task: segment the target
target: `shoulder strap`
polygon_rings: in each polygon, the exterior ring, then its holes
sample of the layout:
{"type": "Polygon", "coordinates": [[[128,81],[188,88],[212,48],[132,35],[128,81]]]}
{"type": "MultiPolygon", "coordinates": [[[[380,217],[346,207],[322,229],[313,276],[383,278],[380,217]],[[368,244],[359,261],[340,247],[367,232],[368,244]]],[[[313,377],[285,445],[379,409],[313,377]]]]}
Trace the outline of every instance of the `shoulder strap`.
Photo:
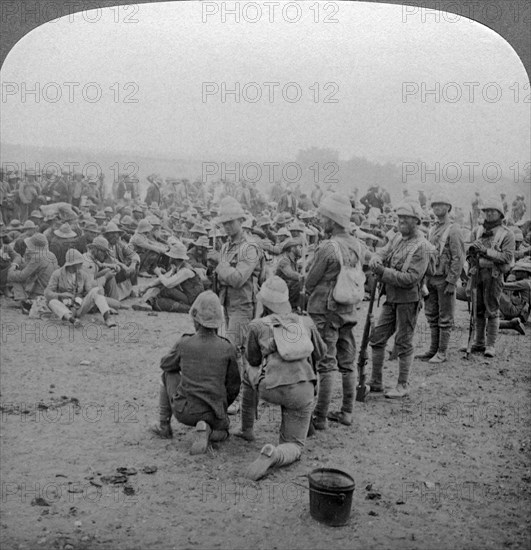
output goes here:
{"type": "Polygon", "coordinates": [[[449,235],[449,233],[452,227],[452,226],[451,222],[446,228],[443,233],[439,244],[439,254],[442,254],[442,252],[444,248],[449,235]]]}
{"type": "Polygon", "coordinates": [[[332,239],[331,238],[329,242],[332,243],[333,246],[337,253],[339,263],[341,269],[343,266],[343,258],[339,244],[336,240],[332,239]]]}
{"type": "Polygon", "coordinates": [[[495,248],[500,246],[502,241],[506,235],[508,230],[508,229],[503,226],[499,226],[499,227],[493,240],[493,247],[495,248]]]}
{"type": "Polygon", "coordinates": [[[423,239],[422,237],[417,240],[414,246],[412,246],[404,263],[401,270],[403,272],[407,272],[408,269],[411,263],[413,257],[422,244],[423,239]]]}

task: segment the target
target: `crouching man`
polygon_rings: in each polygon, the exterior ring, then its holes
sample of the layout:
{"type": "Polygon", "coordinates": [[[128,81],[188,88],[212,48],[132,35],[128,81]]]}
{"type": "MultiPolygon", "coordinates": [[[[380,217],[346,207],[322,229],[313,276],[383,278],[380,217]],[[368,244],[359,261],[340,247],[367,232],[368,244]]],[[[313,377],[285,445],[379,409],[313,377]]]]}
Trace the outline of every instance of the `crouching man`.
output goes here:
{"type": "Polygon", "coordinates": [[[205,291],[198,296],[190,310],[196,333],[183,335],[175,344],[168,354],[161,359],[162,378],[159,401],[159,424],[151,429],[154,433],[163,438],[172,438],[171,421],[172,412],[179,422],[196,428],[195,438],[190,453],[193,455],[205,453],[211,442],[220,442],[228,437],[229,420],[227,410],[237,397],[241,383],[235,347],[226,339],[217,335],[217,331],[222,325],[224,321],[222,308],[218,297],[211,291],[205,291]]]}
{"type": "Polygon", "coordinates": [[[66,253],[64,266],[54,271],[44,292],[49,307],[58,318],[69,322],[75,325],[80,325],[79,319],[95,307],[101,312],[104,321],[108,327],[115,327],[116,323],[111,317],[111,310],[103,293],[103,289],[97,285],[90,273],[82,269],[84,261],[83,255],[75,249],[69,249],[66,253]]]}

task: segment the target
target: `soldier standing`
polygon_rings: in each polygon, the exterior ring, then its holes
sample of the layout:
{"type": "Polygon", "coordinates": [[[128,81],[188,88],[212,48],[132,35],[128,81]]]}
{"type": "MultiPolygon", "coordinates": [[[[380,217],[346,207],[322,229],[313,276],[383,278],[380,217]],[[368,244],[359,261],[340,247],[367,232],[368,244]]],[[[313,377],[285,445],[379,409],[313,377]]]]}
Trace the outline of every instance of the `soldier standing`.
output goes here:
{"type": "Polygon", "coordinates": [[[448,215],[452,208],[450,200],[444,195],[437,195],[432,200],[430,205],[437,218],[437,222],[430,230],[428,236],[429,242],[436,247],[434,270],[427,278],[427,286],[429,293],[425,301],[425,311],[430,329],[431,338],[429,350],[416,357],[431,363],[442,363],[446,361],[446,356],[455,314],[456,286],[461,274],[465,259],[464,241],[459,226],[451,222],[448,215]]]}
{"type": "Polygon", "coordinates": [[[395,340],[399,362],[399,374],[397,387],[384,395],[389,398],[401,398],[409,394],[408,378],[413,358],[413,337],[422,298],[421,287],[428,265],[431,247],[418,228],[421,222],[423,211],[418,203],[408,200],[404,200],[396,207],[399,235],[382,248],[377,250],[370,261],[370,267],[385,285],[386,301],[383,305],[379,318],[371,334],[370,343],[372,350],[372,376],[369,385],[372,392],[383,392],[382,375],[386,343],[396,331],[395,340]]]}
{"type": "Polygon", "coordinates": [[[493,199],[485,201],[481,209],[484,213],[485,219],[482,225],[474,229],[472,236],[474,240],[471,245],[470,252],[478,257],[478,265],[477,272],[469,274],[477,281],[477,296],[476,309],[477,315],[475,337],[475,342],[472,347],[473,352],[483,351],[486,357],[495,357],[495,345],[499,329],[500,302],[504,281],[504,275],[508,273],[514,260],[515,242],[514,234],[502,224],[504,218],[503,207],[500,201],[493,199]]]}
{"type": "Polygon", "coordinates": [[[352,208],[348,197],[338,193],[327,195],[323,198],[318,209],[324,230],[331,238],[317,248],[314,259],[306,280],[306,291],[309,295],[307,310],[327,347],[326,353],[319,363],[317,368],[319,375],[319,387],[317,403],[313,415],[313,428],[320,430],[327,429],[327,418],[349,426],[352,420],[355,380],[354,366],[355,356],[355,343],[353,331],[357,318],[355,306],[339,304],[333,300],[332,294],[340,271],[340,263],[336,243],[339,247],[344,265],[354,266],[370,254],[364,245],[348,232],[352,208]],[[339,370],[341,374],[343,395],[341,410],[328,414],[329,406],[332,398],[334,371],[339,370]]]}
{"type": "MultiPolygon", "coordinates": [[[[244,235],[242,224],[245,219],[245,214],[242,207],[238,201],[231,197],[226,197],[221,201],[219,215],[219,219],[229,240],[223,244],[220,253],[220,260],[216,268],[220,300],[227,318],[227,337],[238,351],[238,361],[241,375],[243,379],[242,400],[248,400],[253,404],[256,398],[255,393],[243,376],[242,351],[246,341],[248,326],[254,316],[255,295],[257,291],[256,282],[261,270],[261,261],[262,253],[259,246],[244,235]]],[[[248,428],[244,417],[242,414],[242,433],[245,434],[248,428]]],[[[246,410],[254,411],[254,406],[250,405],[246,410]]],[[[237,412],[236,405],[229,412],[237,412]]]]}

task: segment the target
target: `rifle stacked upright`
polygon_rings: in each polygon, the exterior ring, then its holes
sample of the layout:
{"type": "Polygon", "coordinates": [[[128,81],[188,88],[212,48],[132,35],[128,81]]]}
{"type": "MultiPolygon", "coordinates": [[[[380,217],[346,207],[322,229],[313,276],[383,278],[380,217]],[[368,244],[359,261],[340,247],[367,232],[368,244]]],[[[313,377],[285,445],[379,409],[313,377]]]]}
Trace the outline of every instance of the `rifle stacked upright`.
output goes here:
{"type": "Polygon", "coordinates": [[[477,324],[477,282],[479,267],[478,255],[472,252],[474,251],[469,251],[468,261],[469,263],[469,278],[468,285],[469,291],[467,293],[469,304],[470,317],[468,339],[465,358],[469,359],[472,350],[477,324]]]}
{"type": "Polygon", "coordinates": [[[359,353],[357,366],[358,372],[358,384],[356,390],[356,401],[361,402],[365,402],[366,397],[370,391],[370,387],[366,385],[366,367],[368,360],[368,355],[367,351],[370,337],[371,329],[373,322],[373,311],[378,285],[377,281],[374,277],[372,284],[370,295],[370,299],[367,314],[359,353]]]}

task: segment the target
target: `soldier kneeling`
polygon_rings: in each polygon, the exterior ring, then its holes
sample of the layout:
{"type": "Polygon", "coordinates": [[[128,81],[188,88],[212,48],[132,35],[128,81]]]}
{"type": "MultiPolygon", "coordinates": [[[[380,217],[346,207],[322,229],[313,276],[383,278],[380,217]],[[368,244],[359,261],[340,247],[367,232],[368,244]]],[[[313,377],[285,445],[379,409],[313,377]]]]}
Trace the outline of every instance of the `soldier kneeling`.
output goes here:
{"type": "Polygon", "coordinates": [[[223,324],[223,313],[219,298],[211,291],[205,291],[198,296],[189,311],[197,333],[182,335],[167,355],[162,358],[161,363],[162,375],[159,402],[160,424],[152,428],[153,433],[163,438],[172,438],[171,421],[172,413],[180,423],[197,428],[190,454],[205,454],[211,442],[224,441],[228,436],[229,421],[227,410],[237,397],[241,383],[235,348],[228,340],[217,335],[217,329],[223,324]]]}

